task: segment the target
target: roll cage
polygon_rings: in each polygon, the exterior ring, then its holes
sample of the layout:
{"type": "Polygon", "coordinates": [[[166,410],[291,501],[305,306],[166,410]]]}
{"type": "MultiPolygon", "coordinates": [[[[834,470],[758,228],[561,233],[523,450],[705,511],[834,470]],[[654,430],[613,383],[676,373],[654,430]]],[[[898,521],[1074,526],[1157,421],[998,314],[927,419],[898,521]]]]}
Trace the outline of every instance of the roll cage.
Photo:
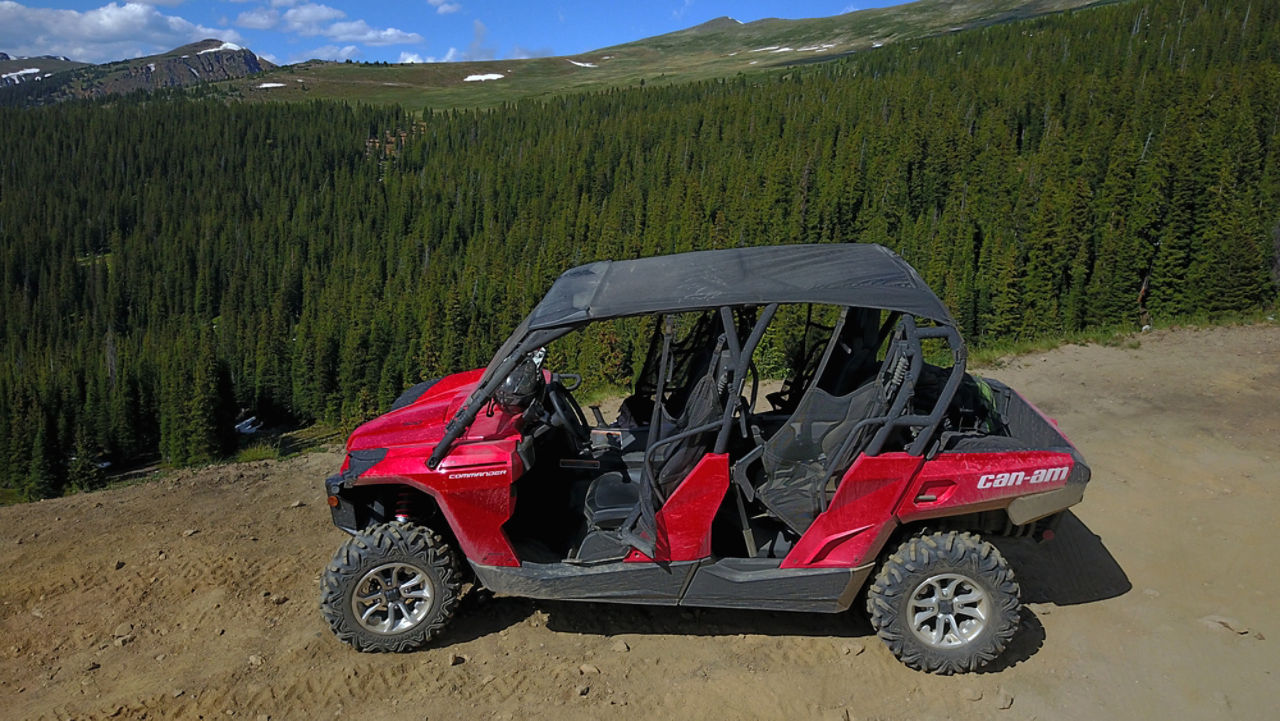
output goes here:
{"type": "Polygon", "coordinates": [[[879,455],[892,437],[908,455],[925,455],[964,375],[966,356],[961,338],[944,306],[907,263],[883,247],[872,245],[803,245],[696,252],[627,261],[605,261],[567,270],[507,340],[486,369],[479,385],[450,421],[427,463],[435,469],[508,375],[529,354],[560,337],[596,321],[655,314],[660,322],[636,388],[641,396],[654,393],[643,454],[640,498],[616,529],[620,540],[651,556],[655,545],[655,515],[673,488],[706,453],[729,454],[738,507],[749,555],[757,551],[744,502],[758,500],[798,534],[826,507],[830,487],[859,454],[879,455]],[[779,430],[766,439],[755,423],[756,383],[751,359],[781,305],[831,305],[842,309],[820,356],[796,370],[781,409],[779,430]],[[936,338],[947,344],[953,362],[930,409],[915,408],[912,402],[925,365],[921,341],[936,338]],[[704,361],[694,367],[673,363],[674,314],[701,311],[704,361]],[[839,377],[851,368],[862,375],[857,385],[839,377]],[[742,394],[750,377],[751,402],[742,394]],[[751,471],[759,463],[766,469],[764,475],[751,471]],[[715,337],[709,353],[703,343],[715,337]],[[678,375],[679,389],[668,385],[678,375]],[[874,360],[883,347],[883,361],[874,360]]]}

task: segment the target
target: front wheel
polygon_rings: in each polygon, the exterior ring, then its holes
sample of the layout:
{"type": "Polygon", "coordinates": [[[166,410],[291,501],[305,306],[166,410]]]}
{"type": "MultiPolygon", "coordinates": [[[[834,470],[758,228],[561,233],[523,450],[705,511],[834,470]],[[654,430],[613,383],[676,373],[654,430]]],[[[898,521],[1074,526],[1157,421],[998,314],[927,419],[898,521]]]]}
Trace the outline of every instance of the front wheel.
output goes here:
{"type": "Polygon", "coordinates": [[[909,667],[933,673],[946,674],[976,670],[1000,655],[1016,631],[1020,613],[1019,587],[1005,559],[994,546],[969,533],[947,532],[914,537],[902,543],[885,562],[867,594],[867,608],[871,623],[893,654],[909,667]]]}
{"type": "Polygon", "coordinates": [[[418,649],[434,638],[452,616],[460,594],[461,582],[454,553],[438,534],[423,526],[397,522],[373,526],[353,536],[340,547],[323,575],[321,583],[321,611],[336,636],[360,651],[403,652],[418,649]]]}

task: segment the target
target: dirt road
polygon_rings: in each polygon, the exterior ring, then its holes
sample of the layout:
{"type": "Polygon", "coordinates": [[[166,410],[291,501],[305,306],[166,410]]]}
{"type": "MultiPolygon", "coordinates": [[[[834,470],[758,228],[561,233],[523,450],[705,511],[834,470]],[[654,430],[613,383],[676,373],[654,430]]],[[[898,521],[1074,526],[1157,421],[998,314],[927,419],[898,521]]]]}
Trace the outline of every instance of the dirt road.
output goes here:
{"type": "Polygon", "coordinates": [[[0,509],[0,718],[215,718],[594,719],[619,710],[633,718],[957,719],[1274,718],[1280,667],[1280,596],[1275,519],[1280,516],[1280,326],[1145,333],[1138,348],[1075,346],[1022,358],[988,374],[1009,382],[1056,418],[1090,461],[1095,473],[1085,499],[1052,543],[1035,548],[1006,543],[1028,603],[1022,632],[1006,657],[988,672],[944,679],[908,670],[892,658],[860,616],[679,610],[470,598],[437,646],[408,656],[355,654],[332,638],[317,611],[318,573],[344,536],[330,525],[320,482],[339,465],[337,453],[176,473],[155,483],[0,509]]]}

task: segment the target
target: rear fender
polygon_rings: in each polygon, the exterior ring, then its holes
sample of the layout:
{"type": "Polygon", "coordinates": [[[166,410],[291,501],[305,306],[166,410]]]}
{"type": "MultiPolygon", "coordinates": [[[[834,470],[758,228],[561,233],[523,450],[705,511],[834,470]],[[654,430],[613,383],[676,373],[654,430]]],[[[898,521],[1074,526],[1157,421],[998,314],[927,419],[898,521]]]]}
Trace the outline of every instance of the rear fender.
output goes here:
{"type": "Polygon", "coordinates": [[[1066,485],[1077,462],[1070,453],[1050,451],[1012,451],[999,453],[943,453],[925,463],[897,507],[895,514],[902,523],[1008,508],[1015,499],[1059,490],[1066,485]]]}

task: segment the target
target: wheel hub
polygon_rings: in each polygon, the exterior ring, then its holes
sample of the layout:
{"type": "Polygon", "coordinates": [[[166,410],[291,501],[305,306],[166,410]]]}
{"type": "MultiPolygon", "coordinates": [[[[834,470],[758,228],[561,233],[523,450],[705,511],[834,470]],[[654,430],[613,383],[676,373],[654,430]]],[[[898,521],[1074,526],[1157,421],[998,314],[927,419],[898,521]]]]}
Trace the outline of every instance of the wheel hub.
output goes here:
{"type": "Polygon", "coordinates": [[[384,635],[403,633],[415,627],[429,615],[434,605],[435,590],[431,579],[415,566],[406,563],[394,562],[381,565],[367,572],[356,585],[351,598],[351,607],[357,621],[365,630],[384,635]]]}
{"type": "Polygon", "coordinates": [[[987,594],[976,581],[961,574],[948,573],[931,576],[920,583],[910,597],[908,608],[913,634],[924,643],[935,648],[956,648],[971,642],[984,631],[991,611],[991,603],[987,594]]]}

